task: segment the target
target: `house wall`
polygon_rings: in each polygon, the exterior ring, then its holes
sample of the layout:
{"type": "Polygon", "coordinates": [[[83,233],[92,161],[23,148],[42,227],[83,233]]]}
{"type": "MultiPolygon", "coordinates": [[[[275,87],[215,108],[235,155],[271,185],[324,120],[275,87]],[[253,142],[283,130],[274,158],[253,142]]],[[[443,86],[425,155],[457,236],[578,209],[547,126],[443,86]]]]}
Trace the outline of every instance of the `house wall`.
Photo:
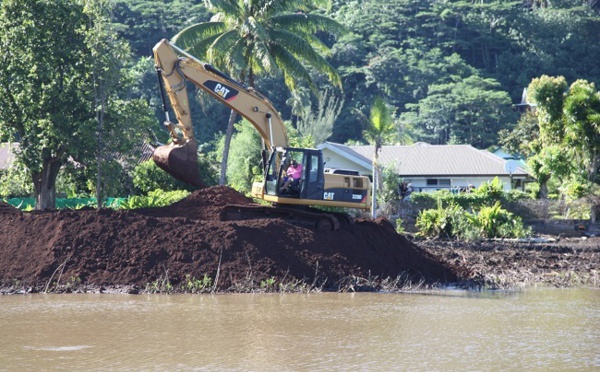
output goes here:
{"type": "Polygon", "coordinates": [[[362,175],[371,176],[372,172],[371,168],[365,168],[356,164],[356,163],[349,160],[328,149],[324,148],[322,151],[326,169],[327,168],[346,169],[357,170],[362,175]]]}
{"type": "MultiPolygon", "coordinates": [[[[432,192],[438,190],[445,189],[461,191],[467,190],[472,187],[477,188],[483,183],[491,181],[494,178],[482,177],[458,178],[442,177],[434,177],[420,178],[415,177],[413,178],[404,178],[404,181],[409,182],[414,192],[432,192]],[[438,184],[436,185],[428,184],[427,179],[438,179],[438,184]]],[[[504,190],[511,190],[510,177],[498,177],[503,186],[504,190]]]]}

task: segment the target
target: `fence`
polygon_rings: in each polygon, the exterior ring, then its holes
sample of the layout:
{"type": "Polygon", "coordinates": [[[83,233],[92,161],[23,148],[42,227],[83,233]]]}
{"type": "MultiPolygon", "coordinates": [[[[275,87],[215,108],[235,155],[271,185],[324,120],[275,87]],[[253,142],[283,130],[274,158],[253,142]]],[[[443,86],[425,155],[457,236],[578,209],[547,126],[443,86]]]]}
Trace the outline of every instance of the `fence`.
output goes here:
{"type": "MultiPolygon", "coordinates": [[[[56,209],[75,209],[83,207],[97,207],[97,198],[56,198],[56,209]]],[[[9,204],[22,210],[31,209],[35,208],[35,198],[12,198],[5,201],[9,204]]],[[[103,205],[108,206],[119,206],[127,198],[105,198],[103,205]]]]}

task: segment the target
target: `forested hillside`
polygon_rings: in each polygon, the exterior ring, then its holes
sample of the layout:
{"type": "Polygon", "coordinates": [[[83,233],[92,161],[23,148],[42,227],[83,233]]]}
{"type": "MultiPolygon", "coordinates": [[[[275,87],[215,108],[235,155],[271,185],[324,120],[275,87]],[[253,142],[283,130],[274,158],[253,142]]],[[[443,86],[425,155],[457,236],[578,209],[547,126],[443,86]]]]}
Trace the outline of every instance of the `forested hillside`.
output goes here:
{"type": "MultiPolygon", "coordinates": [[[[402,128],[409,132],[414,140],[435,143],[468,143],[482,149],[498,143],[498,130],[513,127],[519,118],[511,109],[512,104],[520,102],[523,89],[535,78],[542,75],[563,76],[571,82],[581,78],[600,84],[600,3],[593,1],[487,1],[483,2],[388,0],[334,0],[325,14],[344,25],[348,33],[336,40],[325,34],[319,36],[331,47],[330,62],[336,67],[342,78],[344,108],[335,123],[330,140],[338,142],[363,141],[362,132],[367,124],[356,111],[368,116],[368,109],[376,96],[383,96],[396,110],[402,128]]],[[[190,24],[209,20],[211,15],[200,0],[153,1],[133,0],[119,0],[115,12],[115,22],[120,24],[120,34],[127,39],[138,59],[150,56],[152,46],[162,37],[171,37],[190,24]]],[[[297,102],[307,106],[306,90],[291,95],[279,78],[258,79],[258,88],[273,101],[286,120],[301,112],[297,102]]],[[[224,130],[226,111],[217,104],[205,101],[205,113],[198,109],[202,126],[198,130],[204,140],[213,140],[215,131],[224,130]]],[[[323,91],[329,87],[323,79],[318,89],[323,91]]],[[[150,84],[146,91],[151,97],[153,90],[150,84]]]]}

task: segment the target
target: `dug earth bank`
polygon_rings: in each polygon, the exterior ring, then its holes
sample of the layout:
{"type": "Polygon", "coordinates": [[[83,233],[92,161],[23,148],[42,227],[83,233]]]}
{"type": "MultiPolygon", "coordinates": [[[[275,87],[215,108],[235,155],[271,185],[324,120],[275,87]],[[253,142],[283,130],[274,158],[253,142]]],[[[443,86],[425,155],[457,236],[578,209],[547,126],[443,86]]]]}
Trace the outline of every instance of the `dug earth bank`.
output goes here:
{"type": "Polygon", "coordinates": [[[596,242],[576,245],[555,243],[548,245],[491,242],[472,245],[431,241],[412,241],[396,233],[391,224],[385,220],[356,219],[334,231],[318,230],[295,226],[277,218],[256,220],[221,221],[219,215],[226,204],[252,204],[251,200],[230,188],[219,186],[196,191],[185,199],[167,207],[132,210],[67,210],[24,213],[7,204],[0,203],[0,288],[2,293],[84,291],[136,293],[158,291],[183,292],[249,292],[253,291],[368,290],[436,287],[449,284],[464,286],[494,286],[511,285],[513,280],[543,282],[554,285],[597,284],[600,249],[596,242]],[[569,280],[552,277],[570,272],[569,280]]]}

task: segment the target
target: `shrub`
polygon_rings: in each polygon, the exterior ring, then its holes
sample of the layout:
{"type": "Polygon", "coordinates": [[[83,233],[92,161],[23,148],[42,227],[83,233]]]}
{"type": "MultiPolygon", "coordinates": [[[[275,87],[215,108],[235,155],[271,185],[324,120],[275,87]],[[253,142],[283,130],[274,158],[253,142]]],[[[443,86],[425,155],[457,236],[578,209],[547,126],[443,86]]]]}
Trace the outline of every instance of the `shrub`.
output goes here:
{"type": "Polygon", "coordinates": [[[474,226],[478,227],[480,232],[479,235],[483,238],[494,238],[498,237],[503,238],[514,238],[523,237],[529,234],[531,232],[525,228],[520,218],[507,211],[501,207],[500,202],[496,202],[493,206],[481,208],[476,214],[467,214],[467,218],[471,221],[474,226]]]}
{"type": "Polygon", "coordinates": [[[464,210],[458,205],[454,204],[444,208],[439,203],[438,208],[434,209],[423,210],[420,212],[416,222],[416,226],[419,230],[418,234],[425,237],[433,237],[452,238],[457,235],[457,227],[461,224],[460,220],[464,214],[464,210]]]}
{"type": "Polygon", "coordinates": [[[499,200],[504,194],[504,189],[502,184],[498,177],[496,177],[492,180],[483,183],[474,191],[476,195],[481,195],[489,199],[499,200]]]}
{"type": "Polygon", "coordinates": [[[526,236],[530,234],[530,230],[525,228],[520,218],[501,208],[500,202],[496,202],[493,206],[485,206],[481,208],[475,213],[468,213],[462,207],[455,204],[444,208],[440,204],[437,209],[422,210],[417,219],[416,226],[419,230],[418,234],[425,237],[458,238],[465,240],[474,240],[480,238],[516,238],[526,236]]]}
{"type": "Polygon", "coordinates": [[[156,207],[167,206],[184,198],[191,194],[187,191],[183,190],[169,191],[164,191],[159,189],[149,192],[147,196],[130,196],[117,207],[119,209],[132,209],[152,207],[156,207]]]}

